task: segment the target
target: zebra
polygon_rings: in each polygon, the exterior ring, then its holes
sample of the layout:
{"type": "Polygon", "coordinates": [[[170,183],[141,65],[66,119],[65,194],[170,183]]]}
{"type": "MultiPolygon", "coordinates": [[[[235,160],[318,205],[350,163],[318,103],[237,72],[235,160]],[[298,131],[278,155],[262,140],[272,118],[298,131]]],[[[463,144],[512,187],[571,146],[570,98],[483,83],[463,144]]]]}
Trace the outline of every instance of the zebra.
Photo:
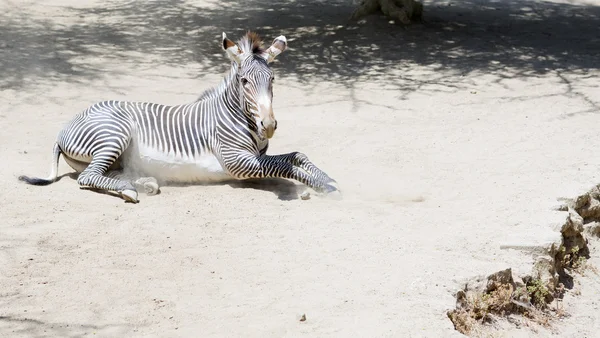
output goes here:
{"type": "Polygon", "coordinates": [[[311,162],[305,154],[298,152],[276,155],[267,155],[268,144],[278,126],[272,107],[274,74],[269,64],[288,47],[285,36],[276,37],[267,49],[257,33],[249,31],[236,43],[222,34],[222,47],[231,62],[231,69],[219,85],[206,91],[192,103],[171,106],[147,102],[121,101],[104,101],[93,104],[75,116],[59,133],[54,145],[51,172],[48,178],[20,176],[19,180],[35,185],[47,185],[57,181],[59,160],[61,153],[69,166],[78,173],[77,182],[81,188],[102,191],[115,194],[128,202],[138,203],[138,191],[143,191],[148,195],[156,195],[160,190],[159,184],[177,183],[190,184],[273,177],[296,180],[320,193],[327,194],[339,191],[337,182],[311,162]]]}

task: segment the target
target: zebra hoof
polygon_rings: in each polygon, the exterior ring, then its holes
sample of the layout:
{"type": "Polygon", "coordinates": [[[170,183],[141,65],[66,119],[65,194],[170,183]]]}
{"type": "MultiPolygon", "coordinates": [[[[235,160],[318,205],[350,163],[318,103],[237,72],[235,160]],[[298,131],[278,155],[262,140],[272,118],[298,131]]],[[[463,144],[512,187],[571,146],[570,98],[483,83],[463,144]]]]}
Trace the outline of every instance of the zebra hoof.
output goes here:
{"type": "Polygon", "coordinates": [[[155,182],[147,182],[143,184],[143,185],[145,193],[150,196],[155,195],[159,193],[159,187],[157,183],[155,182]]]}
{"type": "Polygon", "coordinates": [[[342,199],[342,195],[340,190],[338,189],[337,182],[334,181],[326,184],[323,192],[326,197],[329,198],[336,200],[340,200],[342,199]]]}
{"type": "Polygon", "coordinates": [[[336,189],[334,190],[340,191],[339,185],[335,180],[332,180],[326,184],[330,186],[334,188],[336,189]]]}
{"type": "Polygon", "coordinates": [[[136,191],[134,190],[124,190],[120,192],[122,197],[125,201],[133,203],[137,203],[139,202],[137,198],[138,195],[136,191]]]}
{"type": "Polygon", "coordinates": [[[339,189],[336,182],[329,182],[324,185],[323,189],[322,189],[324,194],[329,194],[337,191],[338,193],[339,191],[339,189]]]}

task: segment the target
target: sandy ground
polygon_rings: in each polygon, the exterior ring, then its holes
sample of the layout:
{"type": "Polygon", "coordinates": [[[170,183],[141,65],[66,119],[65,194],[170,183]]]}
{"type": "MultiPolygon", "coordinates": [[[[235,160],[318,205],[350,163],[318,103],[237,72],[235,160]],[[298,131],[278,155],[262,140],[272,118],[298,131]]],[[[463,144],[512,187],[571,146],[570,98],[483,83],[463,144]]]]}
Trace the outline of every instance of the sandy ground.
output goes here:
{"type": "MultiPolygon", "coordinates": [[[[600,40],[600,2],[462,1],[426,3],[426,23],[404,29],[375,16],[357,24],[344,26],[353,8],[351,1],[211,1],[15,1],[0,4],[0,192],[0,337],[150,336],[171,337],[459,337],[445,313],[455,305],[454,293],[467,278],[511,267],[517,272],[529,272],[533,258],[530,252],[500,249],[504,243],[538,243],[557,236],[551,227],[566,216],[551,210],[557,199],[600,183],[598,147],[600,40]],[[47,176],[53,142],[62,125],[86,106],[103,99],[139,100],[170,104],[188,102],[219,81],[229,64],[218,43],[222,30],[237,38],[247,29],[255,29],[269,41],[282,33],[288,37],[290,47],[273,66],[277,76],[274,104],[279,127],[268,152],[302,151],[340,183],[345,197],[340,202],[316,197],[304,202],[297,197],[302,187],[284,180],[206,186],[164,187],[159,196],[142,196],[139,205],[126,204],[117,198],[80,189],[69,175],[47,187],[26,186],[15,179],[21,174],[47,176]]],[[[568,295],[565,301],[572,316],[539,336],[594,337],[600,330],[600,279],[592,274],[582,279],[581,296],[568,295]]],[[[60,173],[72,172],[63,161],[60,173]]]]}

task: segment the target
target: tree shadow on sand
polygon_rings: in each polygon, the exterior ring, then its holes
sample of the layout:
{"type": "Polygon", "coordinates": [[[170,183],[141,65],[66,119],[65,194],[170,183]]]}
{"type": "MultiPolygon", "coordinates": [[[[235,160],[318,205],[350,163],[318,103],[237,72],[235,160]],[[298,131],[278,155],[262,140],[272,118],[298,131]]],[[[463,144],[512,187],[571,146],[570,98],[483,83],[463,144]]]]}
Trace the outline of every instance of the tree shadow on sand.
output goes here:
{"type": "Polygon", "coordinates": [[[36,315],[22,316],[18,316],[4,315],[0,317],[0,331],[6,333],[7,337],[13,335],[17,336],[36,337],[80,337],[88,335],[92,336],[98,334],[103,335],[105,334],[116,335],[120,332],[122,334],[133,329],[128,325],[96,325],[86,324],[64,323],[53,323],[31,318],[36,315]]]}
{"type": "Polygon", "coordinates": [[[307,84],[325,80],[351,87],[356,81],[383,80],[393,89],[402,92],[437,90],[453,91],[463,85],[457,79],[472,72],[499,73],[504,77],[534,76],[559,69],[583,72],[600,67],[600,36],[596,33],[600,22],[600,7],[538,1],[438,1],[425,3],[425,23],[404,27],[390,23],[383,16],[370,16],[365,22],[352,23],[347,20],[355,7],[350,0],[318,1],[275,0],[219,1],[211,5],[195,6],[188,2],[175,0],[146,1],[106,1],[100,8],[67,8],[65,16],[87,18],[82,24],[56,25],[50,19],[38,20],[28,17],[26,9],[0,14],[0,33],[4,42],[0,49],[0,64],[3,74],[0,78],[0,88],[18,88],[33,82],[51,83],[55,81],[85,82],[112,72],[88,61],[94,57],[111,56],[131,65],[153,67],[160,64],[179,65],[194,63],[200,65],[197,77],[226,71],[228,64],[219,45],[221,31],[236,39],[247,29],[256,30],[268,41],[281,34],[288,36],[290,50],[281,55],[275,67],[307,84]],[[430,70],[426,73],[414,71],[414,65],[425,66],[430,70]]]}

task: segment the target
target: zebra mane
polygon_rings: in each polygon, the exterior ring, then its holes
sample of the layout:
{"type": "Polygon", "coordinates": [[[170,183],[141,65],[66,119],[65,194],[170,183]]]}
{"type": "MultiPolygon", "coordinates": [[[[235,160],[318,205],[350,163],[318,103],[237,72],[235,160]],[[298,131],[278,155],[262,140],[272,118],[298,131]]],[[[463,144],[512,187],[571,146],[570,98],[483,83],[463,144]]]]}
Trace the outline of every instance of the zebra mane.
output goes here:
{"type": "Polygon", "coordinates": [[[232,62],[232,66],[229,72],[222,80],[220,84],[214,87],[206,89],[195,101],[195,102],[216,97],[224,92],[233,80],[237,72],[237,68],[232,62]]]}
{"type": "Polygon", "coordinates": [[[257,33],[250,31],[248,31],[245,36],[244,36],[239,40],[238,45],[242,51],[244,53],[258,55],[262,54],[266,50],[263,45],[263,41],[257,33]]]}

